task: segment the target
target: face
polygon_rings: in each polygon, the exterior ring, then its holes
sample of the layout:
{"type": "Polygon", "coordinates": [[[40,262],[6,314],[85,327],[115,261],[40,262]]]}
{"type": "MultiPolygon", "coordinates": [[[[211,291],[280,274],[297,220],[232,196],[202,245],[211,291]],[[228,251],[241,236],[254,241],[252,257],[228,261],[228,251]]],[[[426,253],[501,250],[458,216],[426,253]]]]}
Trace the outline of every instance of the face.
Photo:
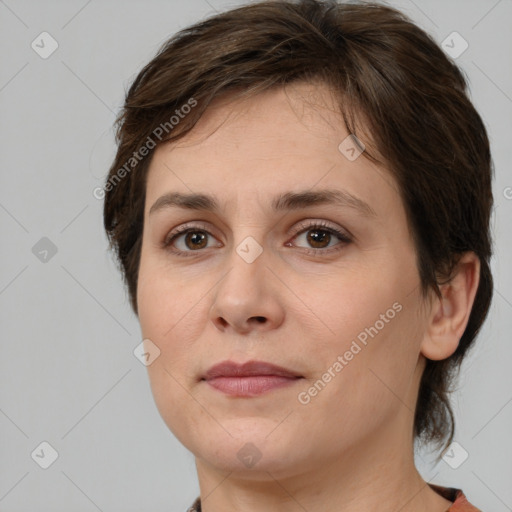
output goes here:
{"type": "Polygon", "coordinates": [[[251,476],[268,471],[284,476],[323,464],[360,456],[365,449],[380,450],[396,436],[409,439],[420,372],[420,347],[427,318],[422,306],[415,252],[404,209],[391,173],[358,155],[326,86],[297,83],[243,100],[216,100],[192,131],[178,142],[156,148],[148,173],[144,226],[137,296],[142,336],[161,352],[148,367],[151,387],[159,412],[171,431],[204,465],[251,476]],[[252,376],[230,377],[219,371],[216,378],[207,372],[215,365],[226,361],[241,364],[251,361],[266,362],[289,370],[285,375],[261,365],[253,368],[252,376]],[[210,198],[192,201],[159,199],[172,193],[206,195],[210,198]]]}

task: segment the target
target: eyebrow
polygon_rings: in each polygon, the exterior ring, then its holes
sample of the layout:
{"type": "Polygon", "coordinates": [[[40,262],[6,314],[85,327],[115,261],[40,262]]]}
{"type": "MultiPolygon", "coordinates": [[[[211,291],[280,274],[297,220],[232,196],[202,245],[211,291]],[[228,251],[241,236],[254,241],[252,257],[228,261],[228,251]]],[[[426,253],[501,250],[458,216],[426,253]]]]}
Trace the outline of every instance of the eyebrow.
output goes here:
{"type": "MultiPolygon", "coordinates": [[[[353,208],[365,216],[370,217],[377,215],[370,205],[361,199],[346,191],[326,189],[325,190],[311,191],[288,192],[280,195],[274,198],[271,204],[271,209],[277,212],[295,210],[320,205],[333,205],[353,208]]],[[[193,210],[208,211],[218,213],[220,209],[216,199],[211,195],[196,193],[185,194],[177,192],[170,192],[158,198],[149,210],[149,215],[162,210],[174,207],[193,210]]]]}

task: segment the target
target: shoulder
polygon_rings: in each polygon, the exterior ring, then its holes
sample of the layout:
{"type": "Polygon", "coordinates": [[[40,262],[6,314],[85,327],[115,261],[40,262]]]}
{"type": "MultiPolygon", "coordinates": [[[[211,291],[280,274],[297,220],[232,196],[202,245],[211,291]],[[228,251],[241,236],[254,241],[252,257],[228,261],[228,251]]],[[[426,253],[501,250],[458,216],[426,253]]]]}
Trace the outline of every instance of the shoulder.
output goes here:
{"type": "Polygon", "coordinates": [[[451,488],[430,484],[430,487],[443,497],[453,502],[452,506],[445,512],[483,512],[477,508],[468,501],[464,493],[461,489],[451,488]]]}
{"type": "Polygon", "coordinates": [[[186,512],[201,512],[201,504],[200,497],[198,497],[191,506],[191,507],[188,508],[186,512]]]}
{"type": "Polygon", "coordinates": [[[453,506],[448,510],[451,512],[481,512],[481,510],[472,505],[467,499],[462,490],[457,490],[456,497],[453,506]]]}
{"type": "MultiPolygon", "coordinates": [[[[438,493],[453,503],[451,507],[445,512],[483,512],[471,504],[467,499],[462,490],[454,488],[448,488],[430,484],[430,486],[438,493]]],[[[187,511],[188,512],[201,512],[201,504],[199,496],[187,511]]]]}

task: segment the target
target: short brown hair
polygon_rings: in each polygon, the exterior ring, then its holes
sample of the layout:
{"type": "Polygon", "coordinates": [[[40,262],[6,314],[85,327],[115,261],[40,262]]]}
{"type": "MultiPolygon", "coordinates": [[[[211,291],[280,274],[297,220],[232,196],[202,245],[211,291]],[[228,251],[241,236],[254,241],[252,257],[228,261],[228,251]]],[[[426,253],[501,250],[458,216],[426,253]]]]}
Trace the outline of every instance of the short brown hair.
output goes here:
{"type": "Polygon", "coordinates": [[[481,118],[468,97],[466,80],[457,66],[446,56],[433,39],[397,10],[377,3],[341,4],[331,0],[277,0],[250,4],[214,16],[174,35],[140,72],[127,92],[124,107],[117,121],[117,152],[105,185],[104,226],[128,288],[132,310],[138,315],[136,296],[143,228],[146,181],[152,149],[141,158],[141,147],[149,145],[159,127],[165,127],[165,136],[159,137],[158,144],[178,139],[190,131],[212,100],[227,92],[248,96],[298,80],[321,81],[329,86],[339,99],[341,112],[349,133],[358,134],[363,126],[370,132],[375,155],[366,146],[365,157],[385,165],[398,183],[417,251],[417,262],[424,297],[430,288],[440,297],[440,279],[448,279],[461,254],[467,251],[474,251],[481,261],[480,283],[467,327],[454,354],[446,360],[427,362],[421,381],[414,421],[414,437],[427,441],[451,442],[454,434],[454,418],[448,399],[451,384],[463,358],[487,316],[493,292],[493,282],[489,265],[492,248],[489,225],[493,201],[491,186],[493,172],[487,133],[481,118]],[[171,115],[193,100],[195,107],[174,126],[169,121],[171,115]]]}

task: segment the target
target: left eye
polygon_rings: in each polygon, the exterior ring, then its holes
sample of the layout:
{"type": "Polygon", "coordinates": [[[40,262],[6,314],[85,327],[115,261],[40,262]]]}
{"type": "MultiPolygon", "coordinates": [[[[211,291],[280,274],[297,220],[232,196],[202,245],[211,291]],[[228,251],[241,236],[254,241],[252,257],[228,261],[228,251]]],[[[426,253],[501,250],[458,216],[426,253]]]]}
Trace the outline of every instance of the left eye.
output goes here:
{"type": "Polygon", "coordinates": [[[311,226],[305,229],[295,236],[293,240],[302,240],[312,248],[315,249],[320,250],[332,247],[333,245],[337,245],[336,243],[329,245],[337,239],[342,242],[347,243],[351,241],[347,235],[333,228],[319,225],[320,226],[311,226]]]}

